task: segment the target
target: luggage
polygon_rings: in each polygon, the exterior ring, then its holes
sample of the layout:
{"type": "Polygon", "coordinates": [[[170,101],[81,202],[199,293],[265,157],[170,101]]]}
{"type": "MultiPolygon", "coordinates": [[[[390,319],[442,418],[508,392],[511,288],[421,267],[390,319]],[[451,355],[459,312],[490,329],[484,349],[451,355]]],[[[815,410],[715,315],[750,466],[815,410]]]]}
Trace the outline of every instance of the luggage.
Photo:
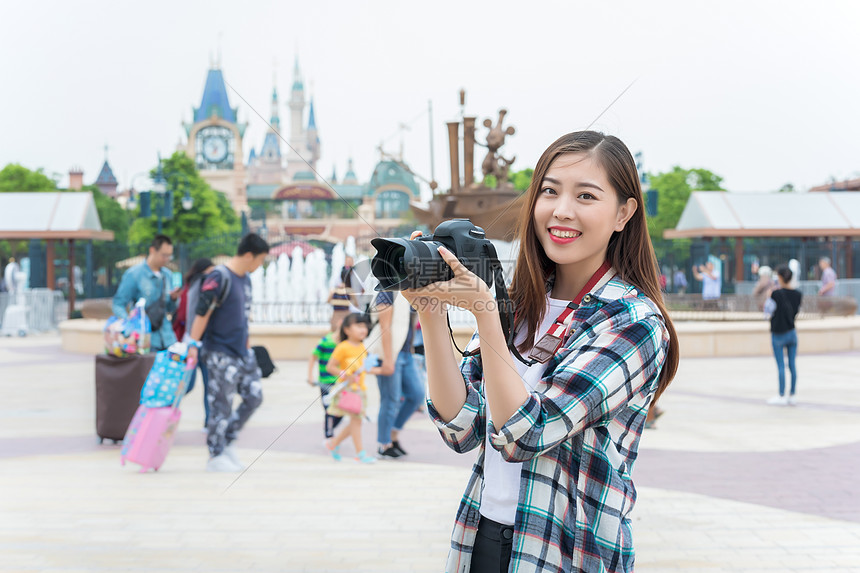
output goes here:
{"type": "Polygon", "coordinates": [[[276,368],[266,348],[262,346],[254,346],[252,349],[254,353],[256,361],[261,370],[261,374],[263,378],[269,377],[276,369],[276,368]]]}
{"type": "Polygon", "coordinates": [[[27,306],[16,304],[7,306],[4,313],[2,323],[2,334],[8,336],[18,335],[22,337],[28,335],[27,306]]]}
{"type": "Polygon", "coordinates": [[[147,377],[140,396],[140,404],[150,408],[167,407],[173,405],[186,374],[186,364],[185,355],[168,350],[164,350],[157,353],[152,367],[147,377]]]}
{"type": "Polygon", "coordinates": [[[154,362],[155,355],[133,355],[125,357],[98,355],[95,359],[96,407],[96,428],[100,443],[105,439],[110,439],[116,443],[122,440],[139,404],[141,390],[154,362]]]}
{"type": "Polygon", "coordinates": [[[125,465],[127,460],[141,465],[140,473],[144,473],[151,469],[157,471],[163,463],[172,445],[181,417],[179,406],[184,391],[196,367],[196,363],[190,361],[172,405],[163,407],[148,407],[142,404],[138,408],[129,426],[123,442],[121,453],[121,464],[125,465]]]}

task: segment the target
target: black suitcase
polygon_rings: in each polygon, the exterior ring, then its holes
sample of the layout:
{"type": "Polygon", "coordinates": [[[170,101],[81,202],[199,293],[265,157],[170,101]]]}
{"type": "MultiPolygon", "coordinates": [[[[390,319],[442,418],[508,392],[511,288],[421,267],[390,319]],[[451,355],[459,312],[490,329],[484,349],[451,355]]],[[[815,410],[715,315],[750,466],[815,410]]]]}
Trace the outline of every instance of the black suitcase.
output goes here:
{"type": "Polygon", "coordinates": [[[141,390],[154,362],[155,353],[144,355],[135,355],[123,358],[107,355],[97,355],[95,359],[96,413],[96,430],[101,444],[106,438],[117,442],[122,441],[139,404],[141,390]]]}

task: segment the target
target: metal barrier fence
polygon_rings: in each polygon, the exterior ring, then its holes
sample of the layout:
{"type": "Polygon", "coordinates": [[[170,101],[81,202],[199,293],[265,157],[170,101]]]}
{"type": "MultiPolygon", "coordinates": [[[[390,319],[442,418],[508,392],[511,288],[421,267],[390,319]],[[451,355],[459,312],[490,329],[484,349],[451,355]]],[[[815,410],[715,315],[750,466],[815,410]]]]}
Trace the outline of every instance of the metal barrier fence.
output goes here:
{"type": "MultiPolygon", "coordinates": [[[[332,315],[332,306],[327,303],[283,302],[253,302],[252,307],[252,322],[256,324],[284,324],[307,325],[320,325],[329,323],[332,315]]],[[[450,321],[452,326],[477,326],[473,314],[461,309],[450,309],[449,314],[450,321]]]]}
{"type": "MultiPolygon", "coordinates": [[[[765,318],[758,301],[751,294],[723,295],[718,299],[703,300],[700,294],[665,294],[664,298],[670,314],[676,320],[724,321],[729,320],[756,320],[765,318]]],[[[857,301],[852,297],[845,296],[823,297],[804,293],[798,319],[820,318],[826,316],[849,316],[857,313],[857,301]]]]}
{"type": "Polygon", "coordinates": [[[2,329],[8,307],[14,305],[23,305],[26,309],[27,327],[30,332],[45,332],[57,329],[59,323],[67,318],[67,307],[62,292],[42,288],[38,288],[15,294],[0,293],[0,329],[2,329]]]}

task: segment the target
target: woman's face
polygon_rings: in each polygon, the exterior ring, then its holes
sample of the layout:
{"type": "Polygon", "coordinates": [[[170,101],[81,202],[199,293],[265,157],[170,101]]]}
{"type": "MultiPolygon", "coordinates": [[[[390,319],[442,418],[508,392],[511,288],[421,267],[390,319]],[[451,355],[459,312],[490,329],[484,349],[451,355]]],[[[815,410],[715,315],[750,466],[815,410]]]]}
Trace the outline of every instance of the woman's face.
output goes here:
{"type": "Polygon", "coordinates": [[[558,265],[570,265],[593,271],[604,261],[609,240],[613,232],[622,230],[635,211],[637,202],[631,198],[625,203],[620,205],[616,191],[610,184],[602,167],[592,158],[585,154],[565,154],[558,157],[549,168],[541,184],[533,215],[536,235],[547,256],[558,265]]]}

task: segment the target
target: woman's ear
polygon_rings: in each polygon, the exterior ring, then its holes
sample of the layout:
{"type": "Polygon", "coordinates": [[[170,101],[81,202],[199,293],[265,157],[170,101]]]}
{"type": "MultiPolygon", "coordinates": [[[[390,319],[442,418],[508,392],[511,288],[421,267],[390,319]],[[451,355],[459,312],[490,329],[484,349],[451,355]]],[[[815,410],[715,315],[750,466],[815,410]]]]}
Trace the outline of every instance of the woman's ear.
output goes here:
{"type": "Polygon", "coordinates": [[[629,197],[625,203],[620,205],[618,209],[616,225],[614,230],[618,232],[622,231],[627,223],[635,213],[638,207],[638,203],[634,197],[629,197]]]}

